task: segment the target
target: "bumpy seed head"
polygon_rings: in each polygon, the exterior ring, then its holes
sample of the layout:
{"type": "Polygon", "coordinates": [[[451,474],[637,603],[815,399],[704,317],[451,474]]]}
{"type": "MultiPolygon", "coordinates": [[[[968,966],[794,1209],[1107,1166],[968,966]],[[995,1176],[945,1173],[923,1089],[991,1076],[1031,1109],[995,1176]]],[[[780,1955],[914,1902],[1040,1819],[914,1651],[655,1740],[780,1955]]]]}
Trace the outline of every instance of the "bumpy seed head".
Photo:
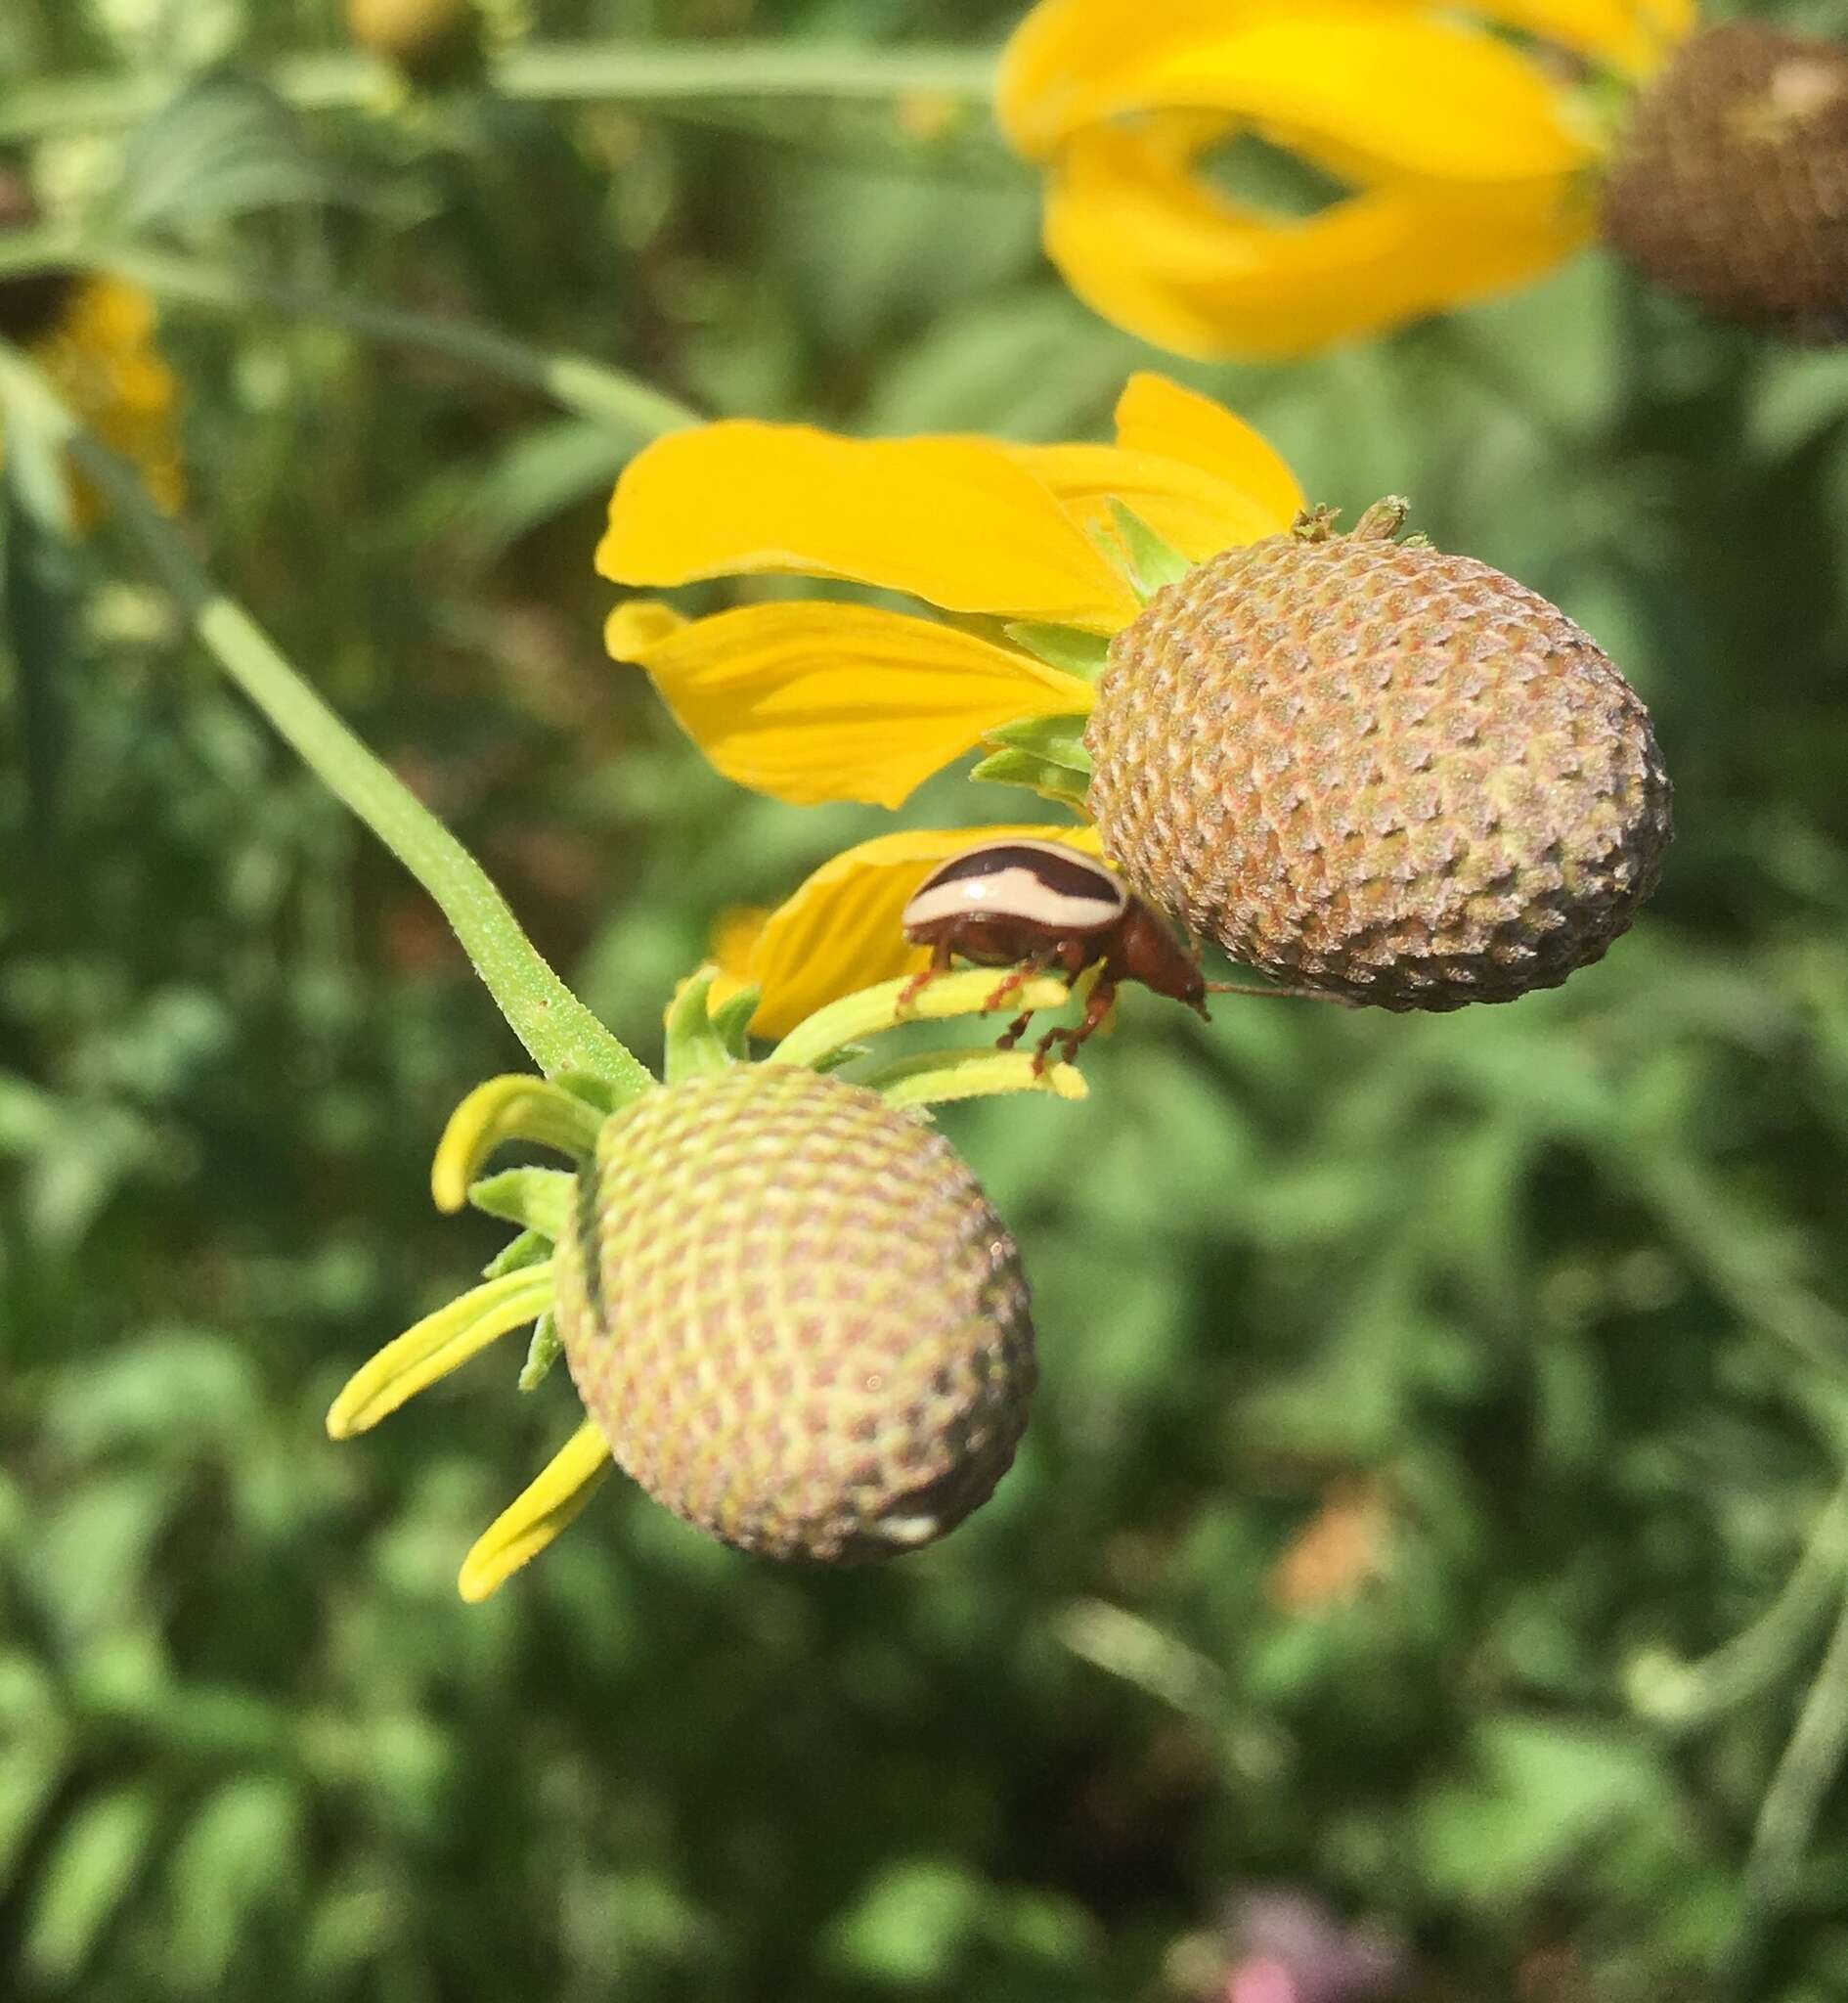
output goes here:
{"type": "Polygon", "coordinates": [[[346,0],[347,31],[355,45],[389,62],[419,84],[438,85],[461,81],[478,66],[484,46],[484,22],[477,0],[346,0]]]}
{"type": "Polygon", "coordinates": [[[1656,880],[1669,833],[1669,789],[1644,707],[1602,651],[1554,606],[1484,563],[1392,541],[1403,506],[1382,503],[1348,535],[1334,534],[1327,514],[1208,561],[1160,594],[1113,645],[1085,739],[1094,764],[1088,799],[1106,853],[1145,899],[1271,975],[1389,1009],[1447,1009],[1559,984],[1625,930],[1656,880]]]}
{"type": "Polygon", "coordinates": [[[1756,23],[1737,23],[1713,28],[1688,41],[1641,96],[1610,167],[1603,200],[1606,237],[1648,277],[1722,318],[1795,339],[1829,341],[1848,338],[1848,46],[1798,38],[1756,23]]]}
{"type": "Polygon", "coordinates": [[[793,1066],[744,1066],[651,1093],[609,1118],[580,1180],[577,1224],[558,1243],[556,1315],[574,1384],[616,1459],[655,1499],[725,1541],[762,1556],[834,1564],[888,1557],[943,1536],[988,1498],[1009,1464],[1025,1423],[1035,1372],[1028,1298],[1015,1244],[947,1142],[869,1091],[793,1066]]]}

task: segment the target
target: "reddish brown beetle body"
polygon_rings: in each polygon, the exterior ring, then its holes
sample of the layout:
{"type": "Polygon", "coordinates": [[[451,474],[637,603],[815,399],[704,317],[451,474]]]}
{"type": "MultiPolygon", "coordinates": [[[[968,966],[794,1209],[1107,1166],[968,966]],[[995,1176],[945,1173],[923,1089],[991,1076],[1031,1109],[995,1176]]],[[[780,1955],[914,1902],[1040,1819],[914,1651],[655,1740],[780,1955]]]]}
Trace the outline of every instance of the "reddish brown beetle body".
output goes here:
{"type": "MultiPolygon", "coordinates": [[[[1069,1058],[1104,1020],[1121,983],[1133,980],[1205,1013],[1207,986],[1198,963],[1159,917],[1099,862],[1060,843],[1018,839],[979,845],[947,861],[926,879],[906,907],[902,919],[907,940],[932,949],[932,964],[909,983],[902,1000],[908,1000],[958,957],[974,964],[1013,969],[990,1002],[991,1007],[1034,975],[1057,968],[1074,978],[1092,965],[1100,969],[1078,1027],[1052,1031],[1040,1044],[1036,1063],[1062,1041],[1069,1058]]],[[[1010,1048],[1025,1031],[1031,1011],[1013,1023],[999,1042],[1010,1048]]]]}

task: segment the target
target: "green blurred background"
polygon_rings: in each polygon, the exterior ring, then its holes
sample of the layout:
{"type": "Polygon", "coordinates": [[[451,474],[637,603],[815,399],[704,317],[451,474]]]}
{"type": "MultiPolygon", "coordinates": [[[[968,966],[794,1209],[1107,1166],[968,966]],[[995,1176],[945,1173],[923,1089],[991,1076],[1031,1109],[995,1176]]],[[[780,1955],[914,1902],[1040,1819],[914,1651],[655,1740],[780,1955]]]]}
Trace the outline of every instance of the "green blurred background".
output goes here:
{"type": "MultiPolygon", "coordinates": [[[[522,1400],[498,1351],[359,1444],[325,1441],[329,1398],[373,1347],[467,1281],[503,1234],[430,1209],[427,1157],[451,1103],[519,1054],[425,899],[226,688],[107,524],[50,597],[10,586],[0,691],[0,1995],[140,1999],[998,1999],[1176,2003],[1222,1996],[1299,1893],[1369,1935],[1389,1984],[1261,1991],[1265,2003],[1826,1999],[1848,1994],[1848,1803],[1832,1797],[1848,1662],[1824,1662],[1847,1571],[1848,1247],[1848,359],[1769,351],[1644,295],[1595,252],[1523,296],[1293,370],[1175,367],[1090,318],[1037,255],[1035,191],[978,114],[935,102],[543,107],[474,96],[286,114],[221,78],[230,141],[190,102],[128,137],[137,238],[271,279],[474,320],[628,366],[706,408],[866,428],[1095,438],[1129,369],[1164,365],[1252,417],[1329,503],[1409,492],[1419,527],[1546,593],[1603,641],[1650,704],[1677,786],[1679,840],[1637,931],[1562,992],[1429,1021],[1227,1002],[1211,1028],[1140,994],[1087,1058],[1088,1105],[1015,1100],[945,1119],[1028,1249],[1044,1378],[1025,1450],[994,1503],[940,1548],[880,1571],[810,1578],[725,1553],[616,1484],[550,1553],[481,1609],[455,1597],[462,1552],[574,1423],[562,1376],[522,1400]]],[[[664,997],[726,905],[773,901],[878,814],[780,808],[726,788],[602,648],[591,552],[625,439],[458,363],[272,313],[164,310],[159,341],[181,381],[189,535],[327,695],[463,835],[586,999],[651,1059],[664,997]]],[[[341,47],[334,0],[10,0],[0,18],[0,136],[32,78],[341,47]]],[[[1016,12],[982,0],[538,0],[533,33],[991,44],[1016,12]]],[[[121,135],[61,122],[22,151],[52,202],[120,216],[121,135]]],[[[1020,797],[946,779],[906,818],[1011,818],[1020,797]]]]}

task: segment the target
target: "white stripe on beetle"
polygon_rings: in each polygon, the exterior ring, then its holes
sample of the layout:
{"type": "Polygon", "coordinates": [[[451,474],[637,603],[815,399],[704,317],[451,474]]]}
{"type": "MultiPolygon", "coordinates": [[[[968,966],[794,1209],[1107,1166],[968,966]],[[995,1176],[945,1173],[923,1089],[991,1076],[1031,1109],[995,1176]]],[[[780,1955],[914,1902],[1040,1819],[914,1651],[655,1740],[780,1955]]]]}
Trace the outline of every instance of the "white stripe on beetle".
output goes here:
{"type": "Polygon", "coordinates": [[[1056,892],[1029,867],[1018,865],[981,875],[959,877],[923,887],[904,909],[902,923],[907,931],[946,917],[989,913],[1021,919],[1057,935],[1100,930],[1118,920],[1126,900],[1111,879],[1098,872],[1099,890],[1095,896],[1056,892]]]}

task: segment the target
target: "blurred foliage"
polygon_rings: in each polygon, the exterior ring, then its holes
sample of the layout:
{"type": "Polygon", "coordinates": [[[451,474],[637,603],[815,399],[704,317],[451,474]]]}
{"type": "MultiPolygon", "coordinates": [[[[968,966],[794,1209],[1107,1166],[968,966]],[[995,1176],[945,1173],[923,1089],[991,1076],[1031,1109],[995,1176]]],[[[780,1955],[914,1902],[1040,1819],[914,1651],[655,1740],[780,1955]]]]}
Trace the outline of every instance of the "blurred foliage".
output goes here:
{"type": "MultiPolygon", "coordinates": [[[[1848,1801],[1830,1797],[1800,1862],[1752,1834],[1840,1607],[1848,1407],[1848,360],[1761,349],[1641,294],[1594,254],[1524,296],[1296,370],[1177,370],[1260,423],[1331,503],[1409,491],[1420,527],[1546,592],[1605,642],[1650,702],[1678,787],[1679,845],[1640,929],[1561,994],[1428,1021],[1225,1002],[1211,1029],[1140,995],[1089,1058],[1090,1104],[1013,1101],[946,1120],[1027,1245],[1045,1376],[1024,1455],[993,1505],[939,1549],[869,1575],[792,1576],[713,1548],[616,1484],[544,1561],[480,1610],[455,1598],[461,1552],[573,1421],[561,1380],[521,1401],[498,1353],[357,1447],[329,1447],[320,1416],[349,1367],[481,1265],[493,1227],[431,1214],[426,1156],[452,1100],[517,1053],[425,902],[221,685],[106,526],[61,573],[10,513],[0,831],[0,1990],[26,1999],[1016,1999],[1185,2001],[1224,1985],[1235,1897],[1282,1883],[1392,1931],[1406,1998],[1605,2003],[1729,1997],[1817,2003],[1848,1990],[1848,1801]],[[1747,1628],[1782,1604],[1706,1681],[1681,1669],[1747,1628]]],[[[122,133],[59,131],[30,152],[48,198],[237,271],[455,316],[609,359],[707,407],[877,428],[1099,436],[1126,370],[1163,361],[1092,321],[1038,260],[1034,192],[975,114],[939,102],[556,108],[466,97],[294,113],[247,78],[278,56],[338,43],[334,0],[14,0],[0,19],[0,85],[154,62],[253,65],[122,133]]],[[[588,560],[623,438],[461,365],[258,310],[165,313],[161,344],[182,379],[192,532],[324,691],[482,855],[549,953],[622,1035],[652,1056],[663,998],[725,905],[770,900],[877,816],[776,808],[718,782],[597,642],[608,596],[588,560]]],[[[1012,20],[990,0],[537,0],[534,32],[984,43],[1012,20]]],[[[913,803],[920,822],[1017,808],[952,778],[913,803]]]]}

